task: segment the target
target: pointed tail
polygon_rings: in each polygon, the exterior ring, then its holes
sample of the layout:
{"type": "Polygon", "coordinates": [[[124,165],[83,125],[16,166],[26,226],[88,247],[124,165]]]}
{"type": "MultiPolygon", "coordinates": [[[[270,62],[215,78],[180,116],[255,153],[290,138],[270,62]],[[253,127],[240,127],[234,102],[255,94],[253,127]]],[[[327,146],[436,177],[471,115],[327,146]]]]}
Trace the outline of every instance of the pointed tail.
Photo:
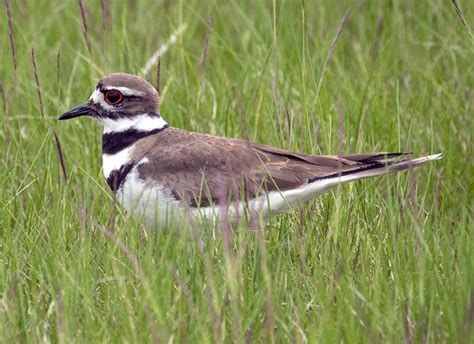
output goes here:
{"type": "Polygon", "coordinates": [[[404,170],[414,168],[422,165],[430,161],[442,159],[442,153],[425,156],[400,160],[392,160],[382,161],[377,164],[370,164],[357,170],[348,171],[344,173],[337,176],[334,176],[337,182],[335,183],[347,182],[351,181],[375,176],[382,175],[386,173],[398,172],[404,170]]]}

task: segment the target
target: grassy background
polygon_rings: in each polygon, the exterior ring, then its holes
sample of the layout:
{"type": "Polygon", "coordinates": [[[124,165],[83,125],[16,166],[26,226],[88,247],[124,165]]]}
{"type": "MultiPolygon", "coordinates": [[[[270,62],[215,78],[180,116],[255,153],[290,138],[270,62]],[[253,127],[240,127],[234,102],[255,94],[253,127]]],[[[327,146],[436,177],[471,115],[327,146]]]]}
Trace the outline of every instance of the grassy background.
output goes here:
{"type": "MultiPolygon", "coordinates": [[[[472,156],[474,61],[473,39],[450,1],[244,1],[83,1],[90,51],[84,38],[79,1],[9,0],[16,56],[13,60],[6,6],[0,12],[0,136],[2,160],[0,187],[0,341],[49,342],[127,341],[226,342],[235,341],[318,342],[469,342],[473,337],[474,302],[473,163],[472,156]],[[163,233],[144,228],[116,206],[101,174],[100,127],[87,119],[58,123],[57,115],[87,99],[103,73],[119,71],[138,73],[152,54],[179,28],[186,27],[161,59],[162,116],[174,127],[254,140],[309,153],[337,154],[341,152],[410,150],[419,154],[443,152],[446,158],[412,172],[344,185],[292,214],[276,217],[263,231],[235,230],[231,249],[226,249],[219,229],[201,228],[163,233]],[[61,173],[54,131],[61,141],[67,173],[67,183],[61,173]],[[33,47],[44,111],[43,119],[32,64],[33,47]],[[350,14],[341,26],[344,12],[350,8],[350,14]]],[[[474,9],[472,2],[459,1],[470,26],[474,9]]],[[[146,77],[156,84],[156,67],[146,77]]]]}

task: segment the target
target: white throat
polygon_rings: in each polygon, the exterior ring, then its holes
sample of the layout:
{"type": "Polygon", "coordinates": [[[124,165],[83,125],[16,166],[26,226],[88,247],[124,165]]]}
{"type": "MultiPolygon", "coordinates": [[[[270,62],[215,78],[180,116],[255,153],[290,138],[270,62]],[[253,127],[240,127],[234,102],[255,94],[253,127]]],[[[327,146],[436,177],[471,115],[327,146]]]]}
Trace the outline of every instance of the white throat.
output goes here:
{"type": "Polygon", "coordinates": [[[122,132],[129,130],[148,131],[158,129],[162,129],[167,126],[167,122],[160,116],[152,115],[145,113],[129,118],[117,118],[113,119],[109,118],[102,118],[98,119],[102,124],[104,128],[104,134],[122,132]]]}

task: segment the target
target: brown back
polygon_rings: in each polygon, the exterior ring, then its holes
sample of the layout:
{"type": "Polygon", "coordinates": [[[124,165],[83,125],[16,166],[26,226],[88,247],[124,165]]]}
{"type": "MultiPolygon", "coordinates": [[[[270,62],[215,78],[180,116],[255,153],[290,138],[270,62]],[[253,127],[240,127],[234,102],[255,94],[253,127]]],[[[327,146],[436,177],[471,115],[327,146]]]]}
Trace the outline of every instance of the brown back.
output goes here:
{"type": "Polygon", "coordinates": [[[157,183],[171,190],[176,197],[186,202],[191,206],[206,206],[224,201],[254,198],[264,192],[297,188],[315,180],[351,171],[355,171],[368,166],[382,164],[375,158],[384,158],[383,153],[343,157],[331,156],[318,156],[302,154],[236,139],[229,139],[172,128],[168,128],[159,134],[148,137],[137,142],[134,152],[138,161],[146,155],[148,163],[140,165],[138,169],[141,178],[151,183],[157,183]]]}

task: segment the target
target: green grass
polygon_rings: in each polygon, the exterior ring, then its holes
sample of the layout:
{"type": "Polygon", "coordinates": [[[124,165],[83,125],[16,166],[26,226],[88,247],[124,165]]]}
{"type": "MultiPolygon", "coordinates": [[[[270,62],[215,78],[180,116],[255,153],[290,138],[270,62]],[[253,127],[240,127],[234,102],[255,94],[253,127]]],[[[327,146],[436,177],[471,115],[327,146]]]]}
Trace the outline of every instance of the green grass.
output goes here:
{"type": "MultiPolygon", "coordinates": [[[[14,70],[5,5],[0,12],[0,138],[2,157],[0,192],[0,342],[141,342],[145,341],[232,342],[257,341],[294,342],[472,342],[474,327],[473,141],[474,42],[450,1],[263,1],[103,1],[109,8],[105,30],[99,1],[84,1],[91,51],[86,47],[78,1],[10,1],[17,66],[14,70]],[[103,74],[118,71],[138,73],[153,53],[181,24],[187,27],[161,59],[162,116],[174,127],[245,138],[307,153],[324,154],[410,150],[418,154],[444,152],[444,159],[411,172],[344,185],[295,212],[277,217],[259,232],[241,228],[232,233],[232,250],[225,250],[220,229],[204,228],[158,232],[142,226],[116,205],[101,174],[100,127],[88,119],[57,123],[58,114],[86,100],[103,74]],[[30,49],[34,48],[45,118],[41,117],[30,49]],[[53,132],[61,141],[67,172],[67,183],[61,173],[53,132]],[[351,8],[332,55],[331,46],[346,9],[351,8]]],[[[458,0],[469,25],[474,26],[472,2],[458,0]]],[[[155,69],[146,76],[155,84],[155,69]]]]}

